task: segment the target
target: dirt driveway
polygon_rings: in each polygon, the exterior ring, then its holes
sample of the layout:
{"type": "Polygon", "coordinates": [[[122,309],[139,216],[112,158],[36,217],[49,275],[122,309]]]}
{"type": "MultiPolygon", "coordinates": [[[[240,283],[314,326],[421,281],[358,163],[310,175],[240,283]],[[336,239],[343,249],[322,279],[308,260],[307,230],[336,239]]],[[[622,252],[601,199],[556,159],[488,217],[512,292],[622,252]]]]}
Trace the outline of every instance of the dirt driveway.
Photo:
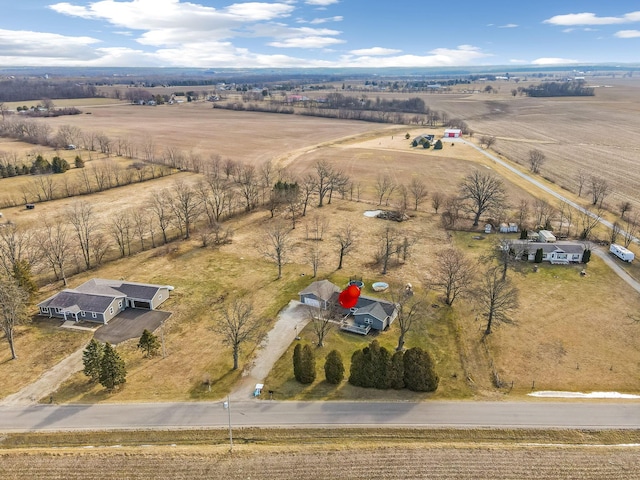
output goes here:
{"type": "Polygon", "coordinates": [[[172,313],[155,310],[133,309],[127,309],[119,314],[106,325],[102,326],[96,330],[94,337],[101,342],[108,342],[114,345],[118,344],[126,340],[140,337],[145,329],[154,332],[172,313]]]}

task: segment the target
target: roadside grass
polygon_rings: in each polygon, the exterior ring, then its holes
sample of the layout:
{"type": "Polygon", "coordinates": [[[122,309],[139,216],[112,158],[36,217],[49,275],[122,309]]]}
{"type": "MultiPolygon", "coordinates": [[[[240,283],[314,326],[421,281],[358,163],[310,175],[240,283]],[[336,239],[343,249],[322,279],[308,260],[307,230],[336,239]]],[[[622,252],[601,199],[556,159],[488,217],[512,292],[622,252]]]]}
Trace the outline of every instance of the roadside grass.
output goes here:
{"type": "MultiPolygon", "coordinates": [[[[233,432],[234,445],[249,451],[254,447],[267,446],[305,447],[316,445],[331,445],[335,447],[351,445],[373,445],[394,443],[398,445],[439,443],[464,445],[470,443],[481,445],[501,444],[506,445],[530,444],[595,445],[628,445],[640,443],[640,432],[632,429],[610,430],[473,428],[359,428],[260,428],[234,427],[233,432]]],[[[40,450],[51,452],[51,448],[106,447],[116,445],[123,447],[139,447],[143,445],[166,446],[224,446],[229,444],[228,429],[216,429],[91,431],[7,433],[0,438],[0,456],[16,451],[40,450]]]]}
{"type": "Polygon", "coordinates": [[[9,347],[3,335],[0,339],[0,389],[0,398],[13,394],[34,381],[45,372],[89,341],[91,334],[86,332],[59,328],[61,321],[44,319],[36,317],[30,323],[17,327],[15,332],[16,360],[11,360],[9,347]]]}

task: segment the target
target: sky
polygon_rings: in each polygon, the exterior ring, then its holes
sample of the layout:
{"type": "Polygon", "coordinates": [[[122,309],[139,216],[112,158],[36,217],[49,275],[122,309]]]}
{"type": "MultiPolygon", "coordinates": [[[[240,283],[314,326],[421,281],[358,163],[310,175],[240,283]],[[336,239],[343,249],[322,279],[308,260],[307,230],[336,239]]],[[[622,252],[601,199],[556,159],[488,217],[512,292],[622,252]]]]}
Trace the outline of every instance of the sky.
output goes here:
{"type": "Polygon", "coordinates": [[[34,66],[247,68],[326,68],[433,67],[521,65],[622,64],[640,62],[640,1],[542,0],[518,2],[502,0],[435,2],[400,0],[281,0],[277,1],[159,0],[113,0],[83,1],[9,0],[3,3],[0,18],[0,67],[34,66]]]}

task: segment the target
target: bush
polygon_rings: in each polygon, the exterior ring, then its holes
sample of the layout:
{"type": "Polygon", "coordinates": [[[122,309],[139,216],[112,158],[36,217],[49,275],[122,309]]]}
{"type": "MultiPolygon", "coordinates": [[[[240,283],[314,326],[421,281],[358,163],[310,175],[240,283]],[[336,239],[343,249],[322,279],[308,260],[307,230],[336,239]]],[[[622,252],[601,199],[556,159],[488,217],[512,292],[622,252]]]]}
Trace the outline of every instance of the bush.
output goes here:
{"type": "Polygon", "coordinates": [[[543,259],[543,250],[542,248],[538,248],[536,251],[534,259],[534,263],[541,263],[543,259]]]}
{"type": "Polygon", "coordinates": [[[337,350],[333,350],[327,355],[324,367],[325,373],[325,378],[328,383],[336,385],[341,383],[344,378],[344,367],[341,355],[337,350]]]}
{"type": "Polygon", "coordinates": [[[439,382],[439,378],[435,372],[432,360],[429,354],[417,346],[408,350],[404,354],[404,381],[406,388],[413,391],[420,392],[431,392],[436,390],[439,382]]]}
{"type": "Polygon", "coordinates": [[[302,348],[301,358],[300,379],[299,381],[304,384],[310,384],[314,382],[316,377],[316,369],[314,353],[309,343],[302,348]]]}
{"type": "Polygon", "coordinates": [[[443,148],[443,145],[441,140],[439,139],[435,142],[434,147],[434,149],[437,150],[439,150],[443,148]]]}
{"type": "Polygon", "coordinates": [[[586,264],[589,263],[591,255],[591,251],[590,249],[586,249],[583,254],[582,261],[582,263],[586,264]]]}
{"type": "Polygon", "coordinates": [[[69,170],[70,166],[68,162],[64,159],[58,156],[56,156],[52,159],[52,163],[51,165],[53,174],[54,173],[64,173],[69,170]]]}
{"type": "Polygon", "coordinates": [[[76,168],[84,168],[85,164],[85,163],[80,156],[76,156],[75,159],[75,164],[76,168]]]}

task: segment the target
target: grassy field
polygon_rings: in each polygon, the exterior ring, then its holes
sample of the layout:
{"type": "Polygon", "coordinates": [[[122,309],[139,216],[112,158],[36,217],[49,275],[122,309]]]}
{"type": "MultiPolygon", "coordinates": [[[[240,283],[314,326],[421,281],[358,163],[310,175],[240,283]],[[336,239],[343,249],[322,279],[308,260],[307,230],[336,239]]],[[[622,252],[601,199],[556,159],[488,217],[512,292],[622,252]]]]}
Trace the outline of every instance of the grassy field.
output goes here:
{"type": "Polygon", "coordinates": [[[299,479],[311,475],[316,479],[358,478],[367,479],[510,479],[531,476],[541,479],[563,479],[640,478],[638,471],[637,432],[615,431],[611,432],[506,430],[335,429],[323,430],[290,429],[286,430],[260,429],[236,429],[234,452],[230,453],[225,430],[166,432],[140,432],[56,434],[10,434],[3,437],[0,453],[0,476],[7,479],[37,478],[44,475],[53,479],[119,479],[216,477],[233,479],[264,478],[299,479]]]}

